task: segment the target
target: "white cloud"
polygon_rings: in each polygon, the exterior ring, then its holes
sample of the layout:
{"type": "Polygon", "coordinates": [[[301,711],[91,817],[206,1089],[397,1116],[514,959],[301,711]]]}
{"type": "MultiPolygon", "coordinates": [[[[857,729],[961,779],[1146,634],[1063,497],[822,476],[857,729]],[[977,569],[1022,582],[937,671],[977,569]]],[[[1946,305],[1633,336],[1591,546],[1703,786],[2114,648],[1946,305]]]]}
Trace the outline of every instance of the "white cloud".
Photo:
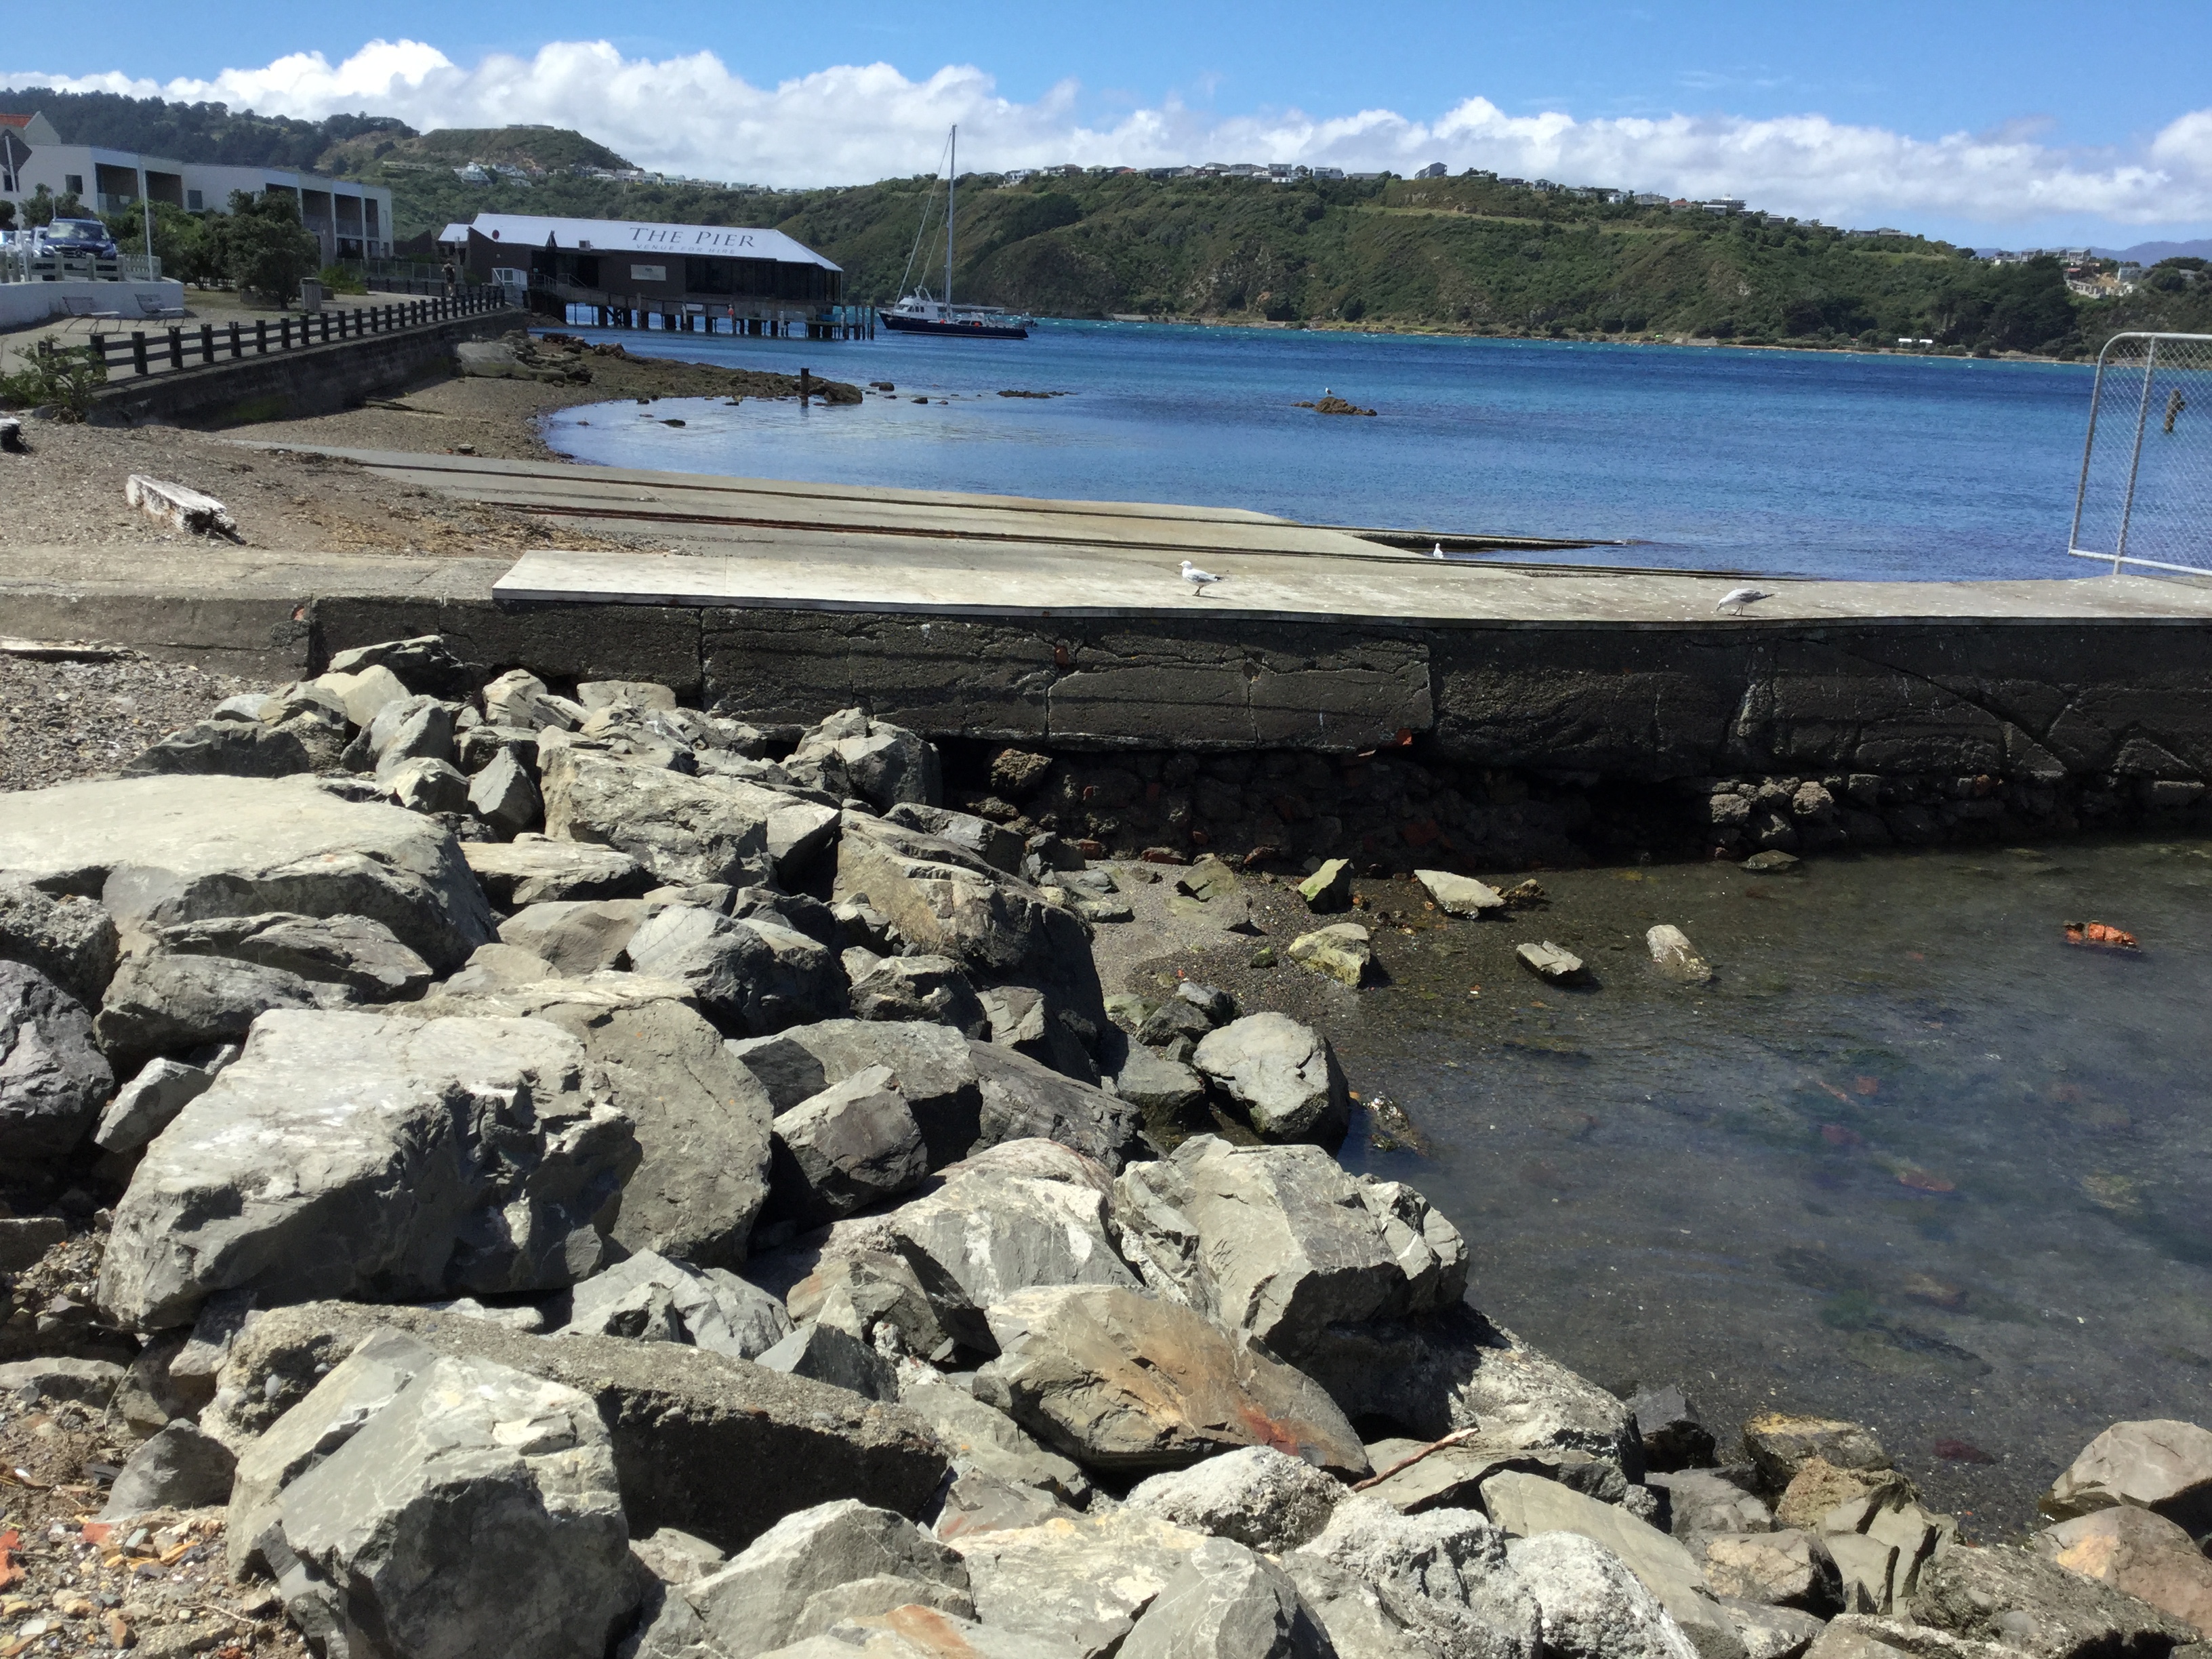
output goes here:
{"type": "Polygon", "coordinates": [[[79,77],[10,74],[5,83],[155,95],[313,118],[345,110],[396,115],[419,128],[543,122],[580,129],[646,167],[707,177],[781,185],[854,182],[930,169],[948,124],[961,123],[963,165],[994,169],[1064,161],[1146,166],[1210,160],[1284,161],[1407,171],[1430,161],[1692,196],[1737,195],[1773,211],[1841,222],[2018,224],[2066,219],[2161,225],[2212,216],[2212,107],[2179,116],[2137,155],[2084,154],[2041,142],[2039,124],[2018,121],[1996,132],[1924,137],[1807,114],[1757,120],[1724,115],[1578,119],[1561,112],[1514,117],[1477,95],[1429,122],[1382,109],[1315,118],[1296,111],[1218,119],[1170,100],[1093,125],[1083,119],[1073,82],[1025,104],[1001,97],[981,69],[952,64],[918,81],[884,64],[835,66],[768,88],[748,83],[709,52],[656,60],[625,58],[606,41],[550,43],[528,58],[499,54],[465,68],[423,42],[374,40],[335,66],[319,53],[292,54],[263,67],[161,83],[112,74],[79,77]]]}

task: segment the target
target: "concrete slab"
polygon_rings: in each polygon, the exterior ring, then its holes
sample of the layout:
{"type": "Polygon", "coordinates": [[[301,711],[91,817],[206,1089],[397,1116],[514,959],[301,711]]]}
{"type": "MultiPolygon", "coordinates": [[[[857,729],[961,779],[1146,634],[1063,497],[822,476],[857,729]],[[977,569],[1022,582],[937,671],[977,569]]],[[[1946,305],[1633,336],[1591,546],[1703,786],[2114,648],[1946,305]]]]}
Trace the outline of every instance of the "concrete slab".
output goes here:
{"type": "Polygon", "coordinates": [[[712,556],[547,552],[526,554],[494,588],[501,599],[925,615],[950,617],[1190,618],[1433,626],[1467,624],[1760,630],[1813,622],[2167,623],[2197,628],[2212,622],[2212,581],[2128,576],[1991,583],[1770,581],[1771,595],[1738,617],[1716,615],[1717,601],[1736,585],[1731,579],[1690,574],[1589,574],[1559,567],[1544,573],[1374,552],[1346,561],[1216,550],[1220,586],[1197,595],[1180,580],[1177,564],[1124,548],[1095,546],[1079,552],[1036,542],[957,546],[866,535],[840,536],[833,545],[811,532],[764,533],[744,553],[712,556]]]}

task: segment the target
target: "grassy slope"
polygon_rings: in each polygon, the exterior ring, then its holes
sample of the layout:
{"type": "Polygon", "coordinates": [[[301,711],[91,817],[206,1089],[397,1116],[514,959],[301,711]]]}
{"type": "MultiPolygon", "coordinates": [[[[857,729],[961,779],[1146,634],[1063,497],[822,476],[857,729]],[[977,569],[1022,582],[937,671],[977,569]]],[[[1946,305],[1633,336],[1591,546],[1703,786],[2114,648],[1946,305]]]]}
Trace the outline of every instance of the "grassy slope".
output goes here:
{"type": "MultiPolygon", "coordinates": [[[[1949,349],[2091,353],[2117,328],[2212,330],[2212,282],[2107,302],[2071,298],[2054,263],[1993,270],[1918,237],[1847,240],[1833,231],[1687,212],[1600,205],[1470,179],[1269,185],[1239,179],[1160,181],[1126,174],[967,189],[961,198],[957,285],[963,297],[1060,315],[1146,314],[1563,336],[1680,336],[1826,344],[1928,337],[1949,349]]],[[[422,135],[379,118],[337,117],[319,125],[103,94],[0,94],[0,107],[45,107],[72,137],[202,159],[281,159],[389,185],[402,238],[485,210],[781,228],[844,264],[855,297],[887,299],[897,291],[931,183],[921,179],[802,193],[622,183],[569,176],[569,166],[621,167],[622,158],[580,134],[556,129],[443,130],[422,135]],[[470,161],[516,162],[554,170],[538,184],[464,185],[448,169],[470,161]]]]}

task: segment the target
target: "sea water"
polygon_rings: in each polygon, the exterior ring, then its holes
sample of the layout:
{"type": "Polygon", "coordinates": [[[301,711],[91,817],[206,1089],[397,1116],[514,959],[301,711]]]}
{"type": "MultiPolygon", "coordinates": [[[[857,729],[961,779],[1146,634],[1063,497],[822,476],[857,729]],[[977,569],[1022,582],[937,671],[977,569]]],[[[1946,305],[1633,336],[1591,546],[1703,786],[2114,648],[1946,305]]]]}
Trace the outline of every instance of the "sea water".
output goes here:
{"type": "Polygon", "coordinates": [[[2187,841],[1901,853],[1808,860],[1793,874],[1755,875],[1725,863],[1543,873],[1543,909],[1376,937],[1389,982],[1360,992],[1359,1017],[1334,1033],[1353,1086],[1401,1103],[1428,1139],[1426,1154],[1348,1146],[1346,1162],[1429,1194],[1470,1239],[1473,1300],[1489,1315],[1611,1388],[1680,1382],[1723,1430],[1764,1407],[1864,1420],[1936,1502],[1990,1538],[2030,1526],[2033,1497],[2111,1421],[2212,1413],[2212,844],[2187,841]],[[1650,962],[1644,933],[1658,922],[1680,927],[1716,971],[1705,986],[1671,981],[1650,962]],[[1589,963],[1589,981],[1574,989],[1539,983],[1513,963],[1516,943],[1552,939],[1589,963]],[[2136,937],[2136,951],[2068,944],[2067,921],[2103,921],[2136,937]]]}
{"type": "Polygon", "coordinates": [[[1043,322],[1026,342],[893,337],[842,343],[580,330],[645,353],[896,386],[859,406],[695,399],[570,409],[546,421],[551,447],[589,463],[783,479],[1066,498],[1150,501],[1246,507],[1318,523],[1634,542],[1560,557],[1650,567],[1879,579],[2069,576],[2098,568],[2064,552],[2088,408],[2092,372],[2084,366],[1914,356],[1169,325],[1043,322]],[[1295,406],[1329,392],[1376,415],[1323,416],[1295,406]],[[1000,397],[1003,391],[1065,392],[1048,398],[1000,397]]]}

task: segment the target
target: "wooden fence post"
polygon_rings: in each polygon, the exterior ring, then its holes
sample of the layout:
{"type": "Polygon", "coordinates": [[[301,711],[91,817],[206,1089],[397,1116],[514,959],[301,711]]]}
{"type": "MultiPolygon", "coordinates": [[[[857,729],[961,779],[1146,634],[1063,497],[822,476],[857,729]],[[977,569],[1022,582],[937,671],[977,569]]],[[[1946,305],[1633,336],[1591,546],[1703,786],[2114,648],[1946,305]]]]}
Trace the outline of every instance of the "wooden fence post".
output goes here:
{"type": "Polygon", "coordinates": [[[134,370],[137,375],[143,376],[150,372],[149,368],[147,337],[143,331],[135,331],[131,336],[134,370]]]}

